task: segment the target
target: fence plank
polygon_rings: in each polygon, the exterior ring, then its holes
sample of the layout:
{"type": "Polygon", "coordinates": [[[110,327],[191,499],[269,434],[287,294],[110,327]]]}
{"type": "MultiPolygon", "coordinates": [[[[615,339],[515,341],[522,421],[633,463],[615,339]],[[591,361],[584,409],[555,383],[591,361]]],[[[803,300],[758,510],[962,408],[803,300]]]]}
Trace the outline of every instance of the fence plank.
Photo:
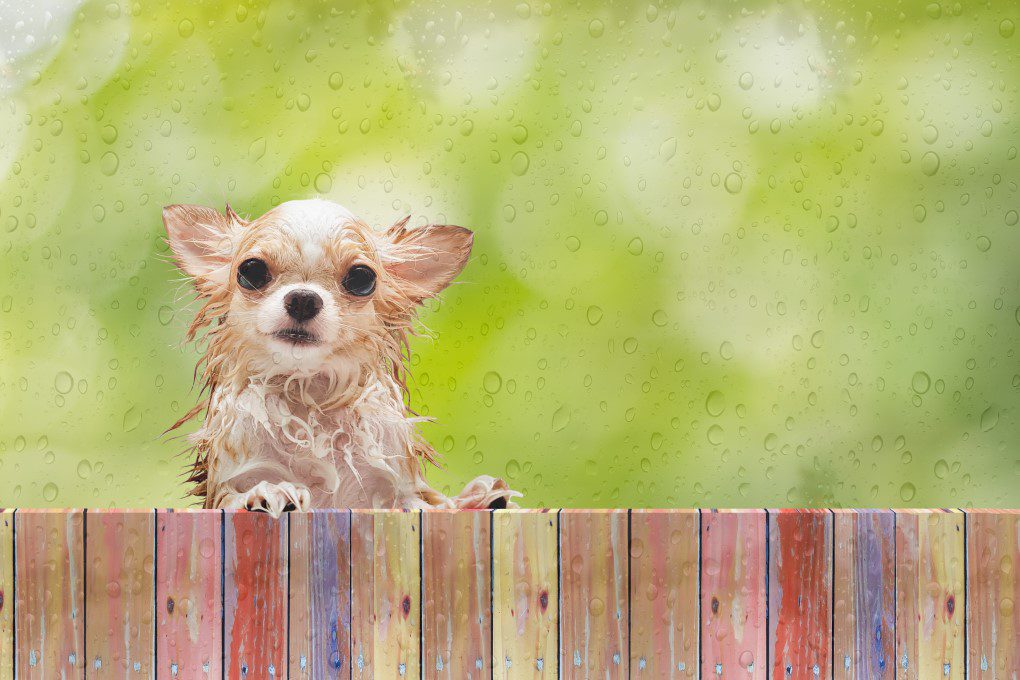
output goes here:
{"type": "Polygon", "coordinates": [[[224,649],[225,677],[230,678],[280,678],[286,676],[287,668],[287,533],[286,516],[276,519],[264,513],[244,511],[227,511],[224,516],[224,626],[225,630],[224,649]]]}
{"type": "Polygon", "coordinates": [[[524,678],[559,678],[558,661],[559,592],[558,587],[558,531],[556,511],[534,510],[500,510],[493,513],[493,664],[494,678],[505,680],[524,678]]]}
{"type": "Polygon", "coordinates": [[[350,654],[351,604],[350,595],[350,510],[315,510],[307,513],[290,513],[289,518],[290,548],[289,594],[290,610],[290,677],[295,678],[349,678],[351,673],[350,654]]]}
{"type": "Polygon", "coordinates": [[[176,678],[222,678],[222,631],[223,611],[222,510],[162,510],[157,512],[156,605],[158,628],[156,657],[158,678],[168,680],[176,678]]]}
{"type": "Polygon", "coordinates": [[[491,677],[491,580],[490,513],[474,511],[434,510],[422,512],[423,552],[423,676],[432,679],[447,678],[476,680],[491,677]]]}
{"type": "Polygon", "coordinates": [[[832,553],[833,547],[832,514],[829,510],[781,509],[768,511],[770,524],[769,534],[770,552],[769,577],[769,645],[771,660],[771,677],[778,679],[810,680],[832,677],[832,553]]]}
{"type": "Polygon", "coordinates": [[[977,680],[1016,680],[1020,674],[1020,584],[1020,511],[988,510],[967,510],[965,518],[967,525],[967,575],[968,677],[977,680]]]}
{"type": "Polygon", "coordinates": [[[15,516],[16,573],[17,577],[15,622],[16,632],[16,675],[20,679],[84,678],[84,566],[83,514],[82,510],[18,510],[15,516]]]}
{"type": "Polygon", "coordinates": [[[634,510],[631,514],[630,569],[631,624],[630,655],[632,676],[639,678],[671,679],[693,677],[697,674],[700,625],[696,604],[699,596],[699,542],[700,524],[698,510],[634,510]]]}
{"type": "Polygon", "coordinates": [[[895,517],[891,511],[873,510],[833,510],[835,551],[834,572],[833,660],[834,676],[840,680],[893,678],[895,673],[894,655],[895,651],[895,517]]]}
{"type": "Polygon", "coordinates": [[[352,678],[395,677],[419,677],[421,672],[420,651],[420,592],[421,584],[420,561],[420,512],[353,510],[352,517],[351,569],[352,573],[352,678]]]}
{"type": "Polygon", "coordinates": [[[957,680],[964,678],[964,615],[965,607],[963,514],[956,511],[922,510],[896,510],[896,583],[897,677],[903,680],[928,680],[932,678],[947,678],[957,680]]]}
{"type": "Polygon", "coordinates": [[[85,514],[85,532],[89,554],[85,570],[86,615],[85,620],[87,674],[89,678],[154,678],[153,658],[154,648],[154,605],[155,599],[154,576],[154,511],[110,510],[90,511],[85,514]]]}
{"type": "Polygon", "coordinates": [[[701,674],[702,678],[738,677],[750,680],[764,680],[767,675],[766,580],[767,564],[766,516],[764,510],[703,511],[701,538],[702,561],[700,610],[702,623],[701,636],[702,651],[701,674]]]}
{"type": "Polygon", "coordinates": [[[585,678],[590,677],[627,678],[629,662],[628,633],[629,628],[628,513],[624,510],[562,510],[560,514],[560,583],[561,638],[560,661],[561,675],[565,678],[585,678]]]}
{"type": "Polygon", "coordinates": [[[14,676],[14,523],[14,511],[10,509],[0,509],[0,680],[13,680],[14,676]]]}

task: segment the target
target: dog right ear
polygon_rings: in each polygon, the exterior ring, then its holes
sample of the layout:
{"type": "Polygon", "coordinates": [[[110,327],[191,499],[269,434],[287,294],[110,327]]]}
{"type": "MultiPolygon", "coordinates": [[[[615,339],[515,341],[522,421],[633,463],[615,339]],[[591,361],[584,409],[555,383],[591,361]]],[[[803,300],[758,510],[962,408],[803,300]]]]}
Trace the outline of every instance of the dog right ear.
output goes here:
{"type": "Polygon", "coordinates": [[[169,243],[179,268],[193,278],[200,293],[207,294],[227,284],[237,235],[245,223],[227,206],[225,216],[208,207],[178,204],[164,207],[162,213],[169,243]]]}

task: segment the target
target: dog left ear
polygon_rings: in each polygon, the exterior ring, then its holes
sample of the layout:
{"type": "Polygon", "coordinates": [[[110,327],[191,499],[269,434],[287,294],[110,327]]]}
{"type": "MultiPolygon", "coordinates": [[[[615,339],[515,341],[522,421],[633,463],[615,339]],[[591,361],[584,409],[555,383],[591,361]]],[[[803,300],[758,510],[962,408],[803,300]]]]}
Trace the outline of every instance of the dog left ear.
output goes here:
{"type": "Polygon", "coordinates": [[[226,284],[234,248],[235,235],[245,222],[227,205],[225,216],[210,208],[193,205],[171,205],[163,208],[163,219],[167,232],[167,237],[179,268],[192,277],[200,293],[208,294],[215,288],[226,284]]]}
{"type": "Polygon", "coordinates": [[[393,247],[385,249],[390,257],[385,258],[385,270],[400,282],[405,293],[417,303],[436,295],[448,286],[463,269],[467,262],[473,245],[473,232],[462,227],[451,225],[428,225],[423,227],[407,228],[409,218],[405,218],[385,232],[393,247]]]}

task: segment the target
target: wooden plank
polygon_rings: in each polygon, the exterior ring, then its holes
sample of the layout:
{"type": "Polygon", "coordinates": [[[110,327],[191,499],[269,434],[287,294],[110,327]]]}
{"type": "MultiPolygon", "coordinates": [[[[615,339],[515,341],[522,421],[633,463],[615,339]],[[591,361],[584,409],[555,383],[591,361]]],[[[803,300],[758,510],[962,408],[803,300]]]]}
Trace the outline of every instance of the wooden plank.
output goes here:
{"type": "Polygon", "coordinates": [[[13,680],[14,676],[14,529],[15,516],[13,509],[0,509],[0,680],[13,680]]]}
{"type": "Polygon", "coordinates": [[[701,674],[702,678],[731,677],[752,680],[764,680],[767,675],[766,581],[767,563],[766,515],[762,509],[728,511],[722,510],[703,511],[702,516],[701,547],[702,553],[700,610],[702,623],[701,636],[702,651],[701,674]]]}
{"type": "Polygon", "coordinates": [[[521,678],[558,678],[558,628],[559,624],[558,557],[558,529],[556,512],[543,510],[501,510],[493,512],[493,640],[494,678],[505,680],[521,678]]]}
{"type": "Polygon", "coordinates": [[[1020,510],[967,510],[965,517],[967,525],[967,603],[968,677],[974,680],[1016,680],[1020,675],[1020,563],[1020,510]]]}
{"type": "Polygon", "coordinates": [[[897,649],[896,653],[897,677],[903,680],[929,680],[933,678],[964,679],[964,549],[963,514],[957,511],[925,510],[896,510],[896,578],[897,600],[896,613],[897,649]]]}
{"type": "Polygon", "coordinates": [[[155,531],[153,511],[111,510],[89,510],[85,516],[85,531],[88,553],[85,574],[86,613],[85,622],[88,678],[154,678],[154,608],[155,598],[154,575],[155,556],[154,552],[155,531]]]}
{"type": "Polygon", "coordinates": [[[223,512],[219,510],[160,510],[156,517],[157,541],[156,573],[157,650],[157,677],[169,680],[176,678],[221,678],[223,642],[222,631],[223,614],[222,581],[223,574],[222,529],[223,512]]]}
{"type": "Polygon", "coordinates": [[[16,589],[15,627],[16,631],[16,676],[20,679],[84,678],[84,556],[83,511],[77,510],[18,510],[15,515],[16,589]]]}
{"type": "Polygon", "coordinates": [[[423,676],[430,679],[444,678],[477,680],[491,677],[491,577],[490,512],[459,510],[431,510],[422,512],[423,560],[423,676]]]}
{"type": "Polygon", "coordinates": [[[628,631],[629,627],[628,521],[627,510],[561,510],[560,515],[560,578],[561,646],[560,667],[563,678],[627,678],[629,664],[628,631]]]}
{"type": "Polygon", "coordinates": [[[630,565],[631,628],[630,646],[631,673],[634,678],[672,679],[693,677],[697,674],[700,625],[696,603],[699,596],[700,561],[699,550],[700,523],[698,510],[633,510],[631,514],[630,565]]]}
{"type": "Polygon", "coordinates": [[[224,525],[224,652],[225,676],[229,678],[283,678],[287,672],[287,517],[274,518],[266,513],[243,511],[225,511],[224,525]]]}
{"type": "Polygon", "coordinates": [[[350,533],[351,519],[349,510],[314,510],[309,513],[289,513],[290,552],[290,678],[349,678],[351,673],[350,654],[351,607],[350,600],[350,533]]]}
{"type": "Polygon", "coordinates": [[[420,651],[420,590],[421,586],[420,559],[420,512],[353,510],[352,515],[351,557],[352,589],[352,675],[353,679],[378,677],[407,678],[419,677],[421,672],[420,651]]]}
{"type": "Polygon", "coordinates": [[[835,679],[846,680],[893,678],[895,673],[895,516],[889,510],[834,510],[834,530],[835,552],[834,570],[833,663],[835,679]]]}
{"type": "Polygon", "coordinates": [[[771,662],[771,677],[776,679],[813,680],[820,678],[832,678],[832,601],[833,551],[832,512],[824,509],[769,509],[769,646],[771,662]]]}

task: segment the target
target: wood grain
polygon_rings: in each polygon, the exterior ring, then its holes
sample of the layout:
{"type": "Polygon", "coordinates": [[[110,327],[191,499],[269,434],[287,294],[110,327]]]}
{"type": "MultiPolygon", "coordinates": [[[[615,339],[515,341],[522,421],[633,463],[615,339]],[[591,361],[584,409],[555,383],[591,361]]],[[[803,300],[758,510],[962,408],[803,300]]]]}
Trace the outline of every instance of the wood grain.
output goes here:
{"type": "Polygon", "coordinates": [[[558,655],[559,595],[558,586],[558,519],[556,511],[536,510],[500,510],[493,513],[493,670],[493,677],[503,680],[531,678],[559,678],[558,655]]]}
{"type": "Polygon", "coordinates": [[[14,676],[14,537],[15,514],[13,509],[0,509],[0,680],[13,680],[14,676]]]}
{"type": "Polygon", "coordinates": [[[287,672],[287,516],[276,519],[264,513],[244,511],[226,511],[224,517],[225,526],[224,557],[224,652],[225,676],[230,679],[241,678],[273,679],[285,677],[287,672]]]}
{"type": "Polygon", "coordinates": [[[16,634],[16,674],[19,679],[83,678],[85,665],[84,650],[84,513],[80,510],[18,510],[15,516],[15,539],[17,583],[15,620],[16,634]]]}
{"type": "Polygon", "coordinates": [[[222,678],[223,620],[222,578],[223,574],[222,535],[223,512],[219,510],[160,510],[156,516],[157,546],[156,616],[158,629],[156,654],[158,678],[170,680],[177,678],[222,678]]]}
{"type": "Polygon", "coordinates": [[[829,510],[781,509],[768,511],[770,525],[769,532],[770,553],[769,574],[769,643],[772,678],[789,678],[795,680],[812,680],[832,677],[832,601],[833,551],[832,515],[829,510]]]}
{"type": "Polygon", "coordinates": [[[701,641],[702,647],[701,674],[703,678],[729,677],[753,680],[763,680],[767,677],[766,650],[768,634],[766,626],[766,589],[767,559],[766,516],[764,510],[703,511],[701,536],[702,554],[701,589],[701,641]]]}
{"type": "Polygon", "coordinates": [[[1020,547],[1020,511],[986,510],[967,510],[967,581],[968,677],[977,680],[1016,680],[1020,675],[1020,547]]]}
{"type": "Polygon", "coordinates": [[[560,514],[560,592],[561,642],[560,669],[563,678],[627,678],[629,664],[628,632],[629,628],[628,518],[626,510],[562,510],[560,514]]]}
{"type": "Polygon", "coordinates": [[[699,558],[700,530],[699,512],[695,510],[633,510],[631,514],[630,566],[631,618],[630,656],[632,677],[663,679],[688,678],[697,676],[700,626],[697,608],[700,572],[699,558]]]}
{"type": "Polygon", "coordinates": [[[957,511],[923,510],[896,510],[896,628],[897,634],[896,673],[901,680],[929,680],[935,678],[964,679],[964,670],[964,515],[957,511]]]}
{"type": "Polygon", "coordinates": [[[154,660],[154,564],[155,519],[153,510],[89,510],[85,516],[85,529],[88,551],[85,573],[86,615],[85,620],[87,677],[92,678],[155,678],[154,660]]]}
{"type": "Polygon", "coordinates": [[[491,677],[491,578],[490,513],[478,511],[432,510],[422,512],[423,550],[423,677],[431,679],[443,678],[477,680],[491,677]]]}
{"type": "Polygon", "coordinates": [[[419,677],[421,672],[420,647],[421,588],[420,557],[420,512],[352,510],[351,560],[352,586],[352,675],[353,679],[419,677]]]}
{"type": "Polygon", "coordinates": [[[895,673],[895,516],[889,510],[834,510],[834,539],[835,543],[833,640],[834,676],[840,680],[893,678],[895,673]]]}
{"type": "Polygon", "coordinates": [[[350,595],[351,519],[349,510],[316,510],[302,513],[289,513],[290,549],[289,593],[290,611],[290,678],[349,678],[351,673],[350,654],[351,602],[350,595]]]}

